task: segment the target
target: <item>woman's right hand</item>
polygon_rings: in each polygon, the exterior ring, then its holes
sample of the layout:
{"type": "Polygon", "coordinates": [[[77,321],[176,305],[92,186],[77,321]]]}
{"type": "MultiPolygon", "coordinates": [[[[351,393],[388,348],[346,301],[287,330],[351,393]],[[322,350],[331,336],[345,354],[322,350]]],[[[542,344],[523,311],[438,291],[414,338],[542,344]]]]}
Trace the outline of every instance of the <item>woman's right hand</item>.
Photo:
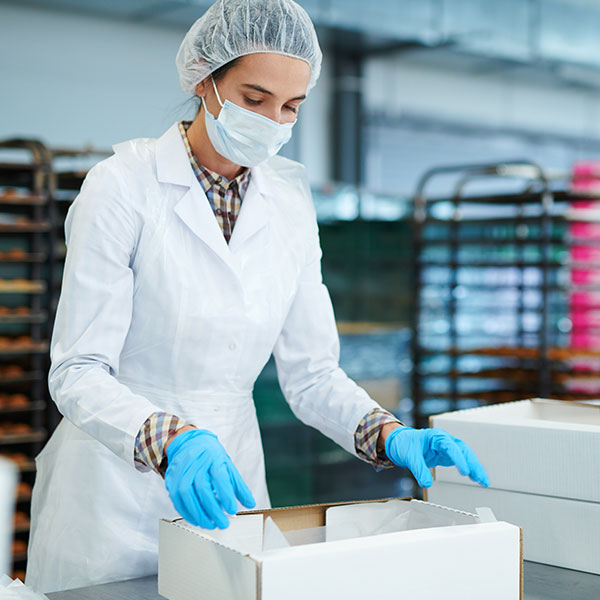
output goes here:
{"type": "Polygon", "coordinates": [[[217,437],[210,431],[193,428],[185,431],[179,431],[169,442],[166,448],[168,466],[165,475],[165,484],[174,506],[184,519],[194,525],[209,529],[217,527],[224,529],[230,524],[226,514],[237,514],[237,501],[249,508],[256,506],[252,494],[217,437]]]}

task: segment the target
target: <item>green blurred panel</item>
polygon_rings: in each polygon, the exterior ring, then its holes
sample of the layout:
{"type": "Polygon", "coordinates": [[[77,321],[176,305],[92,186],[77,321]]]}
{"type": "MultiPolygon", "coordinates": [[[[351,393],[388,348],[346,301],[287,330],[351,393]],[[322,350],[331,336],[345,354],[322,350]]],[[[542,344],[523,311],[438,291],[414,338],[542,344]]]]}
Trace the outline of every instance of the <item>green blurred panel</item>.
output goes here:
{"type": "Polygon", "coordinates": [[[272,506],[277,507],[294,506],[314,503],[313,478],[313,470],[309,467],[304,467],[300,468],[291,468],[286,471],[275,471],[271,470],[267,472],[267,482],[272,506]]]}
{"type": "Polygon", "coordinates": [[[253,395],[258,418],[260,423],[284,423],[296,420],[281,391],[277,382],[270,381],[267,376],[261,377],[256,382],[253,395]]]}
{"type": "Polygon", "coordinates": [[[312,475],[315,463],[318,459],[312,451],[310,428],[295,420],[295,422],[280,425],[261,423],[261,430],[266,466],[267,482],[273,506],[287,506],[310,503],[313,499],[312,482],[312,475]]]}
{"type": "Polygon", "coordinates": [[[330,292],[337,319],[341,321],[408,321],[412,271],[409,265],[412,257],[412,228],[408,222],[352,221],[345,223],[321,224],[320,229],[323,252],[322,267],[324,281],[330,292]]]}
{"type": "Polygon", "coordinates": [[[355,237],[353,234],[349,223],[335,223],[331,224],[320,224],[319,231],[321,245],[324,251],[327,250],[327,254],[333,258],[337,258],[350,259],[357,255],[359,248],[357,248],[355,237]]]}

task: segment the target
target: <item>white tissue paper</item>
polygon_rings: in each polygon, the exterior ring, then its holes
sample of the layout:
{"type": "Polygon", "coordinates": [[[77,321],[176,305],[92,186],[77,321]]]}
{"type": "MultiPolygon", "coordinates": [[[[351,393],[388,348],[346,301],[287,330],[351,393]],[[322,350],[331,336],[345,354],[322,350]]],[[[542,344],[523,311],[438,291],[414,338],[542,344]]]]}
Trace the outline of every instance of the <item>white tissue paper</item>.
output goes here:
{"type": "Polygon", "coordinates": [[[9,576],[3,574],[0,578],[0,600],[48,600],[46,595],[36,592],[31,588],[22,583],[19,579],[12,580],[9,576]]]}
{"type": "Polygon", "coordinates": [[[229,517],[229,527],[223,530],[219,529],[208,530],[200,527],[194,526],[182,520],[186,527],[192,530],[197,530],[205,536],[234,549],[244,554],[256,553],[261,551],[263,546],[263,518],[262,514],[247,514],[245,515],[235,515],[229,517]]]}
{"type": "MultiPolygon", "coordinates": [[[[263,551],[274,550],[290,546],[336,541],[403,531],[475,523],[473,516],[459,512],[450,512],[446,509],[418,501],[391,500],[386,502],[354,504],[331,507],[326,512],[326,526],[282,532],[273,520],[269,517],[265,520],[263,551]]],[[[483,518],[490,522],[496,521],[493,514],[481,509],[483,518]]]]}
{"type": "Polygon", "coordinates": [[[267,517],[264,526],[263,551],[274,550],[290,546],[290,544],[275,522],[271,517],[267,517]]]}

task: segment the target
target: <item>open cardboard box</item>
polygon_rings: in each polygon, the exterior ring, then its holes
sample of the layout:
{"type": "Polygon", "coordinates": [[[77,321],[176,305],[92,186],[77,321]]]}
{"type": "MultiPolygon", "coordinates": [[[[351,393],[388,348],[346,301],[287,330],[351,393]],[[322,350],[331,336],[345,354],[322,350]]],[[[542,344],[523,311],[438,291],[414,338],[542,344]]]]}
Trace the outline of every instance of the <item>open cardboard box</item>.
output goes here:
{"type": "Polygon", "coordinates": [[[159,531],[159,593],[170,600],[323,600],[359,600],[381,594],[410,599],[458,599],[515,600],[522,597],[522,569],[521,532],[517,526],[495,520],[489,511],[482,509],[481,516],[404,498],[373,501],[326,504],[243,512],[232,518],[230,528],[223,531],[208,531],[190,525],[183,520],[161,521],[159,531]],[[285,544],[296,539],[297,545],[264,550],[263,544],[273,544],[264,531],[274,528],[285,544]],[[400,530],[369,534],[373,526],[378,527],[382,517],[385,523],[402,522],[407,526],[400,530]]]}
{"type": "Polygon", "coordinates": [[[426,500],[465,510],[484,505],[490,507],[498,518],[521,526],[524,533],[524,559],[600,574],[600,478],[594,475],[600,462],[600,406],[593,404],[537,399],[488,406],[431,416],[430,426],[442,428],[463,440],[471,447],[488,472],[491,487],[485,490],[453,469],[436,467],[433,486],[426,492],[426,500]]]}

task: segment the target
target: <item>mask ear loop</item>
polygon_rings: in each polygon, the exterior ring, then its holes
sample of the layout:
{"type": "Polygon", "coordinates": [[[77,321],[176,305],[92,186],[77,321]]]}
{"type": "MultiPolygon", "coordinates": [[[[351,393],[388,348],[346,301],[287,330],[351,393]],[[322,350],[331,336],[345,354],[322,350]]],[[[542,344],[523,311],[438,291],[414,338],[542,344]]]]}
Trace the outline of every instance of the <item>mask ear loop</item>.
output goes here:
{"type": "Polygon", "coordinates": [[[222,102],[218,91],[213,77],[211,73],[211,79],[216,96],[219,103],[222,108],[224,107],[224,106],[223,102],[222,102]]]}

